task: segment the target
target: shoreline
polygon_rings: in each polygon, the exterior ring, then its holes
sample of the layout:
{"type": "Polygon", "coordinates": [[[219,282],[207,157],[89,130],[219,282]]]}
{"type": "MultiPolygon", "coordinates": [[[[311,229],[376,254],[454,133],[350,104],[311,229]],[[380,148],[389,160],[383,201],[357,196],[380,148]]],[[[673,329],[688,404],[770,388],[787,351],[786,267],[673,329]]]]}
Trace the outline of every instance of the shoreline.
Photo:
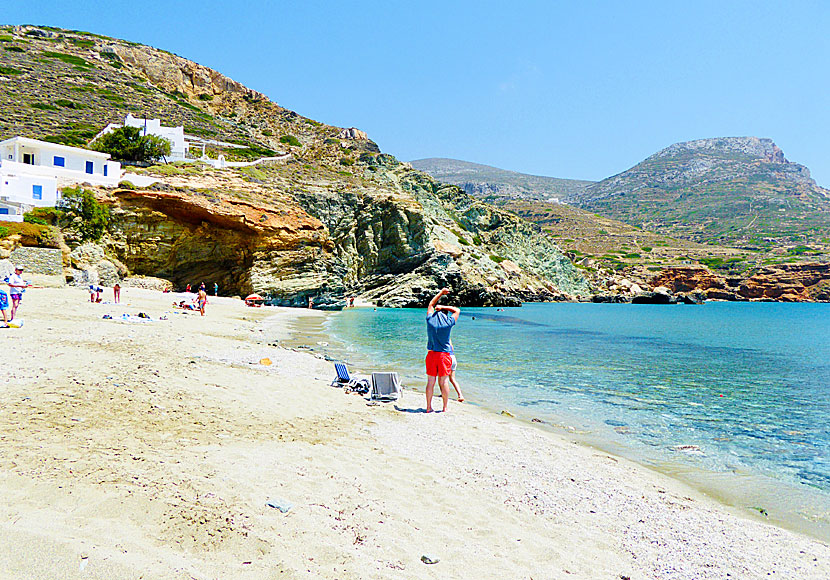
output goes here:
{"type": "MultiPolygon", "coordinates": [[[[703,494],[736,513],[754,520],[771,524],[793,532],[803,534],[822,542],[830,542],[830,514],[810,512],[811,502],[820,494],[827,504],[828,495],[825,490],[810,490],[793,482],[777,479],[759,472],[719,472],[685,461],[680,457],[675,460],[660,459],[648,455],[646,450],[602,434],[597,424],[585,431],[574,427],[565,415],[553,413],[532,413],[510,402],[476,401],[468,396],[466,404],[482,409],[497,418],[509,412],[509,417],[529,427],[542,430],[597,451],[630,461],[643,468],[671,478],[703,494]]],[[[292,349],[302,345],[311,346],[309,350],[319,356],[334,358],[341,362],[343,352],[326,348],[336,341],[326,327],[315,323],[341,314],[338,312],[309,313],[305,325],[298,322],[305,317],[301,313],[291,321],[295,325],[294,336],[286,337],[292,349]],[[319,345],[320,340],[327,341],[324,346],[319,345]]],[[[377,367],[365,352],[357,352],[359,359],[354,367],[358,374],[368,374],[366,368],[377,367]]],[[[406,390],[423,398],[423,383],[416,386],[405,386],[406,390]]],[[[424,378],[402,373],[402,375],[423,382],[424,378]]]]}
{"type": "MultiPolygon", "coordinates": [[[[16,357],[0,383],[5,403],[0,409],[0,525],[5,539],[0,560],[11,579],[40,577],[93,578],[270,578],[282,572],[286,578],[479,578],[483,577],[664,578],[766,578],[772,570],[781,577],[820,578],[830,577],[830,548],[827,544],[735,513],[676,480],[626,460],[471,405],[452,404],[448,414],[421,414],[422,394],[409,391],[401,404],[367,407],[364,400],[330,387],[332,364],[306,353],[275,347],[264,323],[271,313],[220,300],[208,306],[208,316],[169,314],[168,320],[134,324],[100,318],[106,313],[147,311],[154,318],[169,309],[168,294],[122,289],[123,306],[89,304],[82,289],[27,291],[21,311],[25,326],[0,335],[5,350],[16,357]],[[265,505],[268,501],[294,504],[286,514],[265,505]],[[428,566],[419,560],[424,553],[438,556],[440,563],[428,566]]],[[[280,309],[280,327],[303,317],[301,312],[280,309]]]]}

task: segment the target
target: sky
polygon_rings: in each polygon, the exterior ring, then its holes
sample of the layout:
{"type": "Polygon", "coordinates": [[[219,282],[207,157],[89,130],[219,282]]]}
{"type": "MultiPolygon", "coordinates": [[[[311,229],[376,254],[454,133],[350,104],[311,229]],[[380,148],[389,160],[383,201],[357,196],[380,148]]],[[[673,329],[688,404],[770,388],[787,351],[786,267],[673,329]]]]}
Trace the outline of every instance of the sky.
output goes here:
{"type": "Polygon", "coordinates": [[[617,174],[672,143],[702,138],[747,135],[772,138],[790,160],[808,166],[819,184],[830,188],[830,102],[830,3],[817,1],[620,2],[580,1],[358,1],[158,1],[84,0],[77,2],[32,0],[27,2],[4,2],[0,23],[49,25],[98,33],[162,48],[212,68],[264,94],[282,106],[331,125],[361,128],[385,151],[403,160],[431,157],[450,157],[538,175],[595,180],[617,174]]]}

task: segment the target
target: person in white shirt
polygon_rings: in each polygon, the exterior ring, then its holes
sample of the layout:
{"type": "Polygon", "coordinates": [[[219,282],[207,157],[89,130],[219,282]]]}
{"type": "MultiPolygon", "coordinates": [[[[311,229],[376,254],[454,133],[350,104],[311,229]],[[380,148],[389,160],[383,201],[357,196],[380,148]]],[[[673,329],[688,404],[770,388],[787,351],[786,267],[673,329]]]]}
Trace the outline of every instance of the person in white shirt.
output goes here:
{"type": "Polygon", "coordinates": [[[15,269],[14,274],[8,278],[9,294],[11,298],[11,307],[10,320],[14,320],[16,312],[22,299],[22,296],[29,284],[22,277],[23,268],[20,266],[16,266],[15,269]]]}

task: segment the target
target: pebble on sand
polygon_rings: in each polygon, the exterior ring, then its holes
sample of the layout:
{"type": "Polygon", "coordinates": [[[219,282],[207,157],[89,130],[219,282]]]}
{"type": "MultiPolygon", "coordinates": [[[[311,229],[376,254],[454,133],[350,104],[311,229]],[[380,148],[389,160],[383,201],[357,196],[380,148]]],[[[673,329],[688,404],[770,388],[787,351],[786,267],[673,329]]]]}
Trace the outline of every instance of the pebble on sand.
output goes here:
{"type": "Polygon", "coordinates": [[[441,560],[436,556],[428,554],[425,554],[421,556],[421,561],[426,564],[436,564],[441,560]]]}

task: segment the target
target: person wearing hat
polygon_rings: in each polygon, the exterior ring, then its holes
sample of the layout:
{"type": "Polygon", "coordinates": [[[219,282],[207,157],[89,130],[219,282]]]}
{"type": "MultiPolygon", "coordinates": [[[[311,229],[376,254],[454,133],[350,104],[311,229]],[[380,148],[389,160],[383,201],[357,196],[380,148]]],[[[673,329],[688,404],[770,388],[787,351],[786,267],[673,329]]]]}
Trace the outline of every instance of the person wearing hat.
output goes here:
{"type": "Polygon", "coordinates": [[[14,320],[15,315],[20,303],[23,294],[28,286],[27,282],[23,280],[22,275],[23,269],[21,266],[17,265],[14,270],[14,274],[8,278],[9,293],[11,300],[11,311],[9,320],[14,320]]]}

